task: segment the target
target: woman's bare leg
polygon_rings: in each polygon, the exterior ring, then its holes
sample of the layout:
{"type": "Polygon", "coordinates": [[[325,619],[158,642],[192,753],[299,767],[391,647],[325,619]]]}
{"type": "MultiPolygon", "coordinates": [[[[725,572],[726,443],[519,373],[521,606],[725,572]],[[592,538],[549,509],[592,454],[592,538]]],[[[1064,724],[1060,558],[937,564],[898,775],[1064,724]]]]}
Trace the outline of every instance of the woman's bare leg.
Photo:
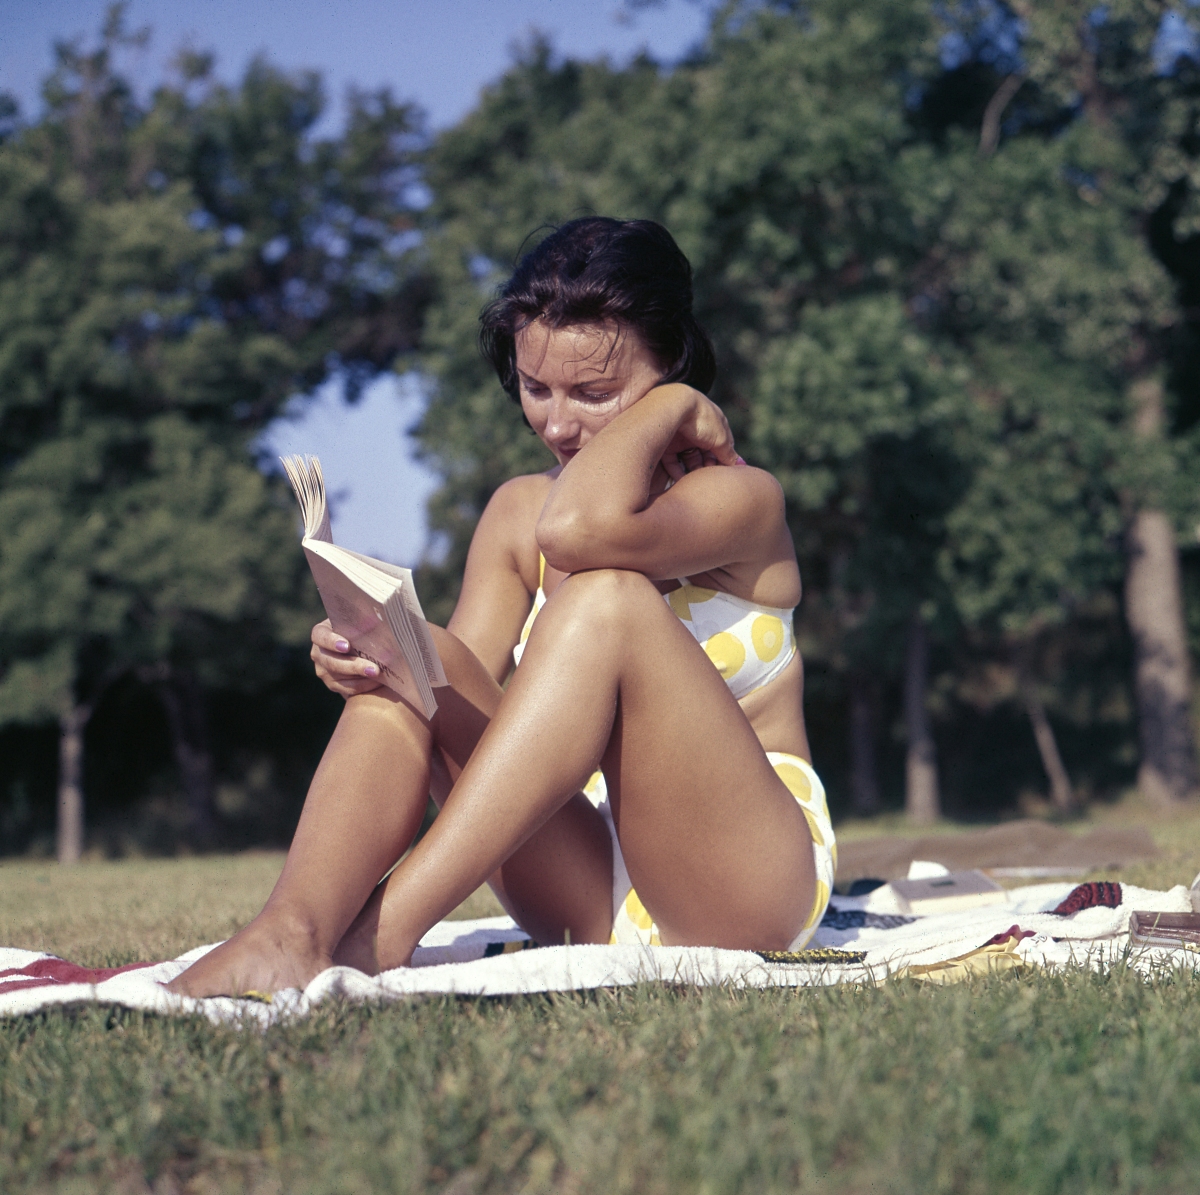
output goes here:
{"type": "Polygon", "coordinates": [[[772,770],[752,729],[714,668],[650,583],[638,574],[599,569],[567,578],[542,610],[510,688],[431,830],[381,887],[373,919],[375,968],[402,965],[423,934],[535,834],[603,760],[630,877],[668,942],[781,948],[801,929],[811,909],[816,885],[811,840],[802,812],[772,770]]]}
{"type": "MultiPolygon", "coordinates": [[[[186,970],[168,987],[187,996],[272,990],[303,985],[334,961],[355,963],[362,951],[356,940],[373,940],[370,895],[380,879],[410,845],[422,821],[431,787],[441,797],[470,755],[504,694],[470,651],[448,632],[431,627],[451,685],[438,691],[439,709],[432,724],[386,689],[350,698],[313,780],[284,868],[262,912],[247,927],[186,970]]],[[[531,908],[533,929],[547,922],[536,910],[557,908],[583,927],[581,897],[595,906],[598,891],[608,911],[611,886],[611,854],[607,832],[595,810],[580,795],[521,854],[511,873],[517,899],[510,899],[493,876],[505,905],[531,908]],[[540,867],[528,857],[541,851],[545,857],[540,867]]]]}

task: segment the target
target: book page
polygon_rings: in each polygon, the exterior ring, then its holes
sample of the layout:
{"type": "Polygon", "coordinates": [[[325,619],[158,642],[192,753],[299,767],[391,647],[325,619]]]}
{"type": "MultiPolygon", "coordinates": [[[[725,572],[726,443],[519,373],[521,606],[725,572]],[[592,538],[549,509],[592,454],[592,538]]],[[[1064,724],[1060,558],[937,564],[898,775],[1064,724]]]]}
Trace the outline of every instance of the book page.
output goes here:
{"type": "Polygon", "coordinates": [[[292,456],[281,459],[301,509],[304,525],[303,547],[333,630],[347,639],[355,653],[378,665],[382,682],[431,718],[438,707],[431,688],[448,683],[412,581],[412,571],[333,545],[323,476],[318,458],[292,456]]]}
{"type": "Polygon", "coordinates": [[[315,545],[305,544],[305,553],[333,630],[347,639],[356,654],[379,666],[381,682],[432,718],[437,708],[419,653],[412,644],[406,652],[402,636],[397,634],[394,617],[389,614],[389,600],[394,600],[397,589],[382,602],[362,589],[323,554],[313,550],[315,545]],[[417,669],[409,665],[409,653],[417,659],[417,669]]]}

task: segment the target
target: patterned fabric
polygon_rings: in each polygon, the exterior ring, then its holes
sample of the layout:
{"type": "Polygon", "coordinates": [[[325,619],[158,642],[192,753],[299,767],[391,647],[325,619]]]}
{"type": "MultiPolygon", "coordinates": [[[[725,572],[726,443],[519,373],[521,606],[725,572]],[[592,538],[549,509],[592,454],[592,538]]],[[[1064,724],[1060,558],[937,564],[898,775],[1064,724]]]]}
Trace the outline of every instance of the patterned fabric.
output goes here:
{"type": "MultiPolygon", "coordinates": [[[[662,596],[687,629],[700,644],[729,687],[734,697],[740,699],[775,679],[790,662],[796,652],[791,609],[768,607],[715,590],[692,585],[686,578],[679,578],[679,588],[662,596]]],[[[515,662],[519,664],[532,627],[546,600],[544,589],[545,559],[539,557],[539,585],[533,604],[513,653],[515,662]]]]}
{"type": "Polygon", "coordinates": [[[699,587],[680,577],[680,587],[664,595],[665,600],[703,649],[720,673],[735,698],[739,699],[761,688],[777,677],[790,662],[796,653],[791,610],[760,605],[717,590],[699,587]]]}
{"type": "Polygon", "coordinates": [[[843,932],[856,929],[868,928],[873,929],[893,929],[915,922],[917,917],[895,914],[876,914],[858,910],[841,910],[829,907],[822,919],[820,928],[843,932]]]}
{"type": "MultiPolygon", "coordinates": [[[[796,654],[791,610],[764,606],[717,591],[693,585],[685,578],[679,578],[679,588],[662,596],[707,654],[737,700],[775,679],[796,654]]],[[[830,898],[836,866],[836,845],[822,783],[810,764],[795,755],[768,751],[767,756],[778,776],[800,804],[812,835],[817,877],[816,895],[812,914],[790,949],[795,952],[815,934],[830,898]]],[[[595,772],[583,792],[604,815],[612,838],[614,857],[614,911],[611,943],[661,945],[657,928],[629,881],[613,826],[603,774],[595,772]]],[[[518,666],[534,623],[547,599],[544,590],[545,558],[539,555],[539,588],[513,654],[518,666]]]]}
{"type": "MultiPolygon", "coordinates": [[[[828,906],[836,867],[837,849],[822,783],[810,764],[799,757],[785,753],[767,751],[767,757],[776,773],[801,806],[812,836],[817,879],[813,909],[802,930],[788,948],[793,952],[800,950],[815,933],[828,906]]],[[[611,943],[661,945],[658,929],[629,881],[622,861],[614,870],[614,916],[611,943]]],[[[596,772],[584,790],[592,801],[603,785],[603,776],[596,772]]],[[[618,850],[614,837],[614,859],[618,850]]]]}
{"type": "Polygon", "coordinates": [[[1061,916],[1067,916],[1085,909],[1097,907],[1118,908],[1122,902],[1122,889],[1119,883],[1101,881],[1084,883],[1077,886],[1052,912],[1061,916]]]}
{"type": "Polygon", "coordinates": [[[851,951],[830,947],[816,947],[795,951],[758,951],[754,952],[767,961],[773,963],[811,965],[859,963],[866,959],[866,951],[851,951]]]}

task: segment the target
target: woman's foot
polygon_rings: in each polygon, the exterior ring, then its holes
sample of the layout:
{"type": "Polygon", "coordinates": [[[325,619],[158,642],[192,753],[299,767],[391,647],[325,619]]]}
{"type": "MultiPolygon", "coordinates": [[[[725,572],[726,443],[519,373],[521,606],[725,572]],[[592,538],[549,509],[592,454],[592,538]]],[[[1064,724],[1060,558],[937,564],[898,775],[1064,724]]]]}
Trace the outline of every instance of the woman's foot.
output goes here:
{"type": "Polygon", "coordinates": [[[303,989],[317,975],[333,964],[329,955],[316,949],[311,933],[299,927],[289,927],[281,917],[272,917],[264,912],[241,931],[194,963],[165,987],[173,993],[192,997],[239,996],[251,993],[270,993],[289,988],[303,989]]]}

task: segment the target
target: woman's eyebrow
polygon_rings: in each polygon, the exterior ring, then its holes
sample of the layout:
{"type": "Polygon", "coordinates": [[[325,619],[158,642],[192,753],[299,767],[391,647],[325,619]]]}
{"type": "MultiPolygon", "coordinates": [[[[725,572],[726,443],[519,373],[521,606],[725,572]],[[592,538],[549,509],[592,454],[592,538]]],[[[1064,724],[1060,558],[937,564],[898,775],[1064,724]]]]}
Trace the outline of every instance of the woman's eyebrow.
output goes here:
{"type": "MultiPolygon", "coordinates": [[[[572,388],[587,387],[592,387],[600,385],[615,385],[620,383],[620,377],[598,372],[595,377],[579,380],[572,383],[572,388]]],[[[516,366],[516,371],[522,381],[530,384],[541,385],[548,384],[532,374],[516,366]]]]}

